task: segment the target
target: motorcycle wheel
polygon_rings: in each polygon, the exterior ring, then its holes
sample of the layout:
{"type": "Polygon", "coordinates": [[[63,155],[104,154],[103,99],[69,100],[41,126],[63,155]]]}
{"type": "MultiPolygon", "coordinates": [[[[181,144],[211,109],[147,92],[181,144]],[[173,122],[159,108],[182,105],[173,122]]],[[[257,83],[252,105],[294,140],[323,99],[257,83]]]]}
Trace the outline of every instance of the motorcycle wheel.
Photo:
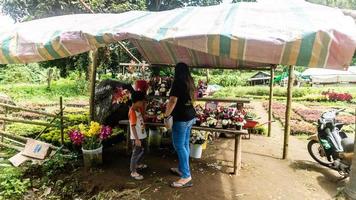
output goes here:
{"type": "Polygon", "coordinates": [[[328,161],[323,148],[320,144],[319,142],[312,140],[310,141],[309,142],[307,147],[308,149],[308,151],[312,158],[320,164],[324,166],[329,167],[331,166],[332,162],[328,161]],[[322,155],[323,154],[325,155],[322,155]]]}

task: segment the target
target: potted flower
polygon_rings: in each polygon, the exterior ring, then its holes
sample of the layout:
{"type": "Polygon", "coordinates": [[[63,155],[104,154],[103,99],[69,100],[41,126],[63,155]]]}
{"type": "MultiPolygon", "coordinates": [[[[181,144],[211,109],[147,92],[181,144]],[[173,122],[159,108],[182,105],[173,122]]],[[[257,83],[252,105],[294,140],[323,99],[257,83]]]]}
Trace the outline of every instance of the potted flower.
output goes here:
{"type": "Polygon", "coordinates": [[[223,119],[222,122],[222,128],[225,129],[229,128],[230,124],[231,126],[232,121],[229,119],[223,119]]]}
{"type": "Polygon", "coordinates": [[[79,130],[71,130],[68,134],[73,144],[77,145],[82,147],[83,157],[85,167],[90,167],[95,165],[102,164],[102,141],[110,137],[112,133],[112,128],[108,126],[100,125],[99,123],[92,121],[89,126],[82,124],[79,125],[79,130]]]}
{"type": "Polygon", "coordinates": [[[235,116],[235,120],[234,123],[235,121],[236,130],[241,130],[244,125],[246,122],[243,115],[241,114],[237,114],[239,115],[235,116]]]}
{"type": "Polygon", "coordinates": [[[199,131],[193,130],[190,139],[190,157],[195,158],[201,158],[203,147],[202,149],[202,145],[206,142],[206,133],[203,131],[199,131]]]}
{"type": "Polygon", "coordinates": [[[215,128],[217,124],[217,118],[216,120],[215,115],[210,115],[207,119],[207,123],[210,128],[215,128]]]}

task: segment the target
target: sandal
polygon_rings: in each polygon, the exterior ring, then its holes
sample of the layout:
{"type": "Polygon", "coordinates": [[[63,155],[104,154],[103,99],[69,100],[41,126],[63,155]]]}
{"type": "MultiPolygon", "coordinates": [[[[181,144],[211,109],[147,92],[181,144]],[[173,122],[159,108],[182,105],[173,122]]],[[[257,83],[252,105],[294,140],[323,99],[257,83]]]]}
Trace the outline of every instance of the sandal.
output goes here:
{"type": "Polygon", "coordinates": [[[141,164],[137,166],[136,169],[139,170],[143,170],[148,168],[149,167],[145,164],[141,164]]]}
{"type": "Polygon", "coordinates": [[[145,178],[143,176],[139,174],[137,175],[136,176],[131,174],[130,176],[134,179],[137,180],[142,180],[145,178]]]}
{"type": "Polygon", "coordinates": [[[188,181],[188,182],[184,184],[177,182],[173,182],[170,186],[174,188],[183,188],[192,187],[193,185],[192,181],[188,181]]]}
{"type": "Polygon", "coordinates": [[[182,174],[179,170],[178,168],[170,168],[170,172],[173,174],[178,176],[182,176],[182,174]]]}

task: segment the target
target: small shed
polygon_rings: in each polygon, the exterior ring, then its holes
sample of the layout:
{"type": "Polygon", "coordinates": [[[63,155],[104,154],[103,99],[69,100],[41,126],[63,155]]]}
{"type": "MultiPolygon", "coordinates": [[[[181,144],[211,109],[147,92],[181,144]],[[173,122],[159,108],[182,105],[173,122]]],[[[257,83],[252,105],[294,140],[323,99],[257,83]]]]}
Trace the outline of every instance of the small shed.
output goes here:
{"type": "Polygon", "coordinates": [[[269,85],[270,78],[270,74],[266,72],[260,71],[254,75],[250,78],[248,80],[249,85],[253,86],[256,85],[269,85]]]}

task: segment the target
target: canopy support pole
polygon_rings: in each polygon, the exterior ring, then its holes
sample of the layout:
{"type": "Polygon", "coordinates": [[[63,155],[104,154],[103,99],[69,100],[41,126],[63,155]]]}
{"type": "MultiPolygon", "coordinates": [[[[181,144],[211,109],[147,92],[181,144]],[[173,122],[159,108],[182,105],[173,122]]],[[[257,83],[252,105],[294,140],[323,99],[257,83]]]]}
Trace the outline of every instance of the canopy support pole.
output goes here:
{"type": "Polygon", "coordinates": [[[270,80],[269,84],[270,88],[269,97],[269,101],[268,118],[268,122],[269,120],[268,127],[268,137],[271,137],[272,125],[272,111],[273,95],[273,87],[274,73],[274,69],[275,65],[271,65],[270,70],[270,80]]]}
{"type": "Polygon", "coordinates": [[[283,155],[283,157],[281,158],[286,159],[288,156],[288,150],[290,131],[290,120],[292,101],[292,92],[294,80],[294,66],[292,65],[290,66],[289,67],[288,85],[287,92],[287,99],[286,108],[285,119],[284,136],[283,155]]]}
{"type": "MultiPolygon", "coordinates": [[[[348,184],[347,184],[344,192],[346,197],[349,199],[355,200],[356,198],[356,164],[352,164],[354,165],[351,165],[350,179],[348,184]]],[[[352,163],[356,163],[356,142],[354,145],[354,150],[352,163]]],[[[356,115],[355,117],[355,129],[356,127],[356,115]]],[[[355,142],[356,140],[356,133],[355,135],[355,142]]],[[[356,109],[355,110],[356,112],[356,109]]]]}
{"type": "Polygon", "coordinates": [[[94,113],[95,95],[95,89],[96,73],[98,62],[98,49],[96,49],[90,51],[89,56],[90,61],[89,63],[90,67],[89,78],[90,76],[89,82],[90,80],[90,89],[89,87],[90,95],[90,100],[89,104],[90,108],[89,113],[91,114],[89,115],[90,119],[88,120],[92,121],[94,117],[94,113]]]}

